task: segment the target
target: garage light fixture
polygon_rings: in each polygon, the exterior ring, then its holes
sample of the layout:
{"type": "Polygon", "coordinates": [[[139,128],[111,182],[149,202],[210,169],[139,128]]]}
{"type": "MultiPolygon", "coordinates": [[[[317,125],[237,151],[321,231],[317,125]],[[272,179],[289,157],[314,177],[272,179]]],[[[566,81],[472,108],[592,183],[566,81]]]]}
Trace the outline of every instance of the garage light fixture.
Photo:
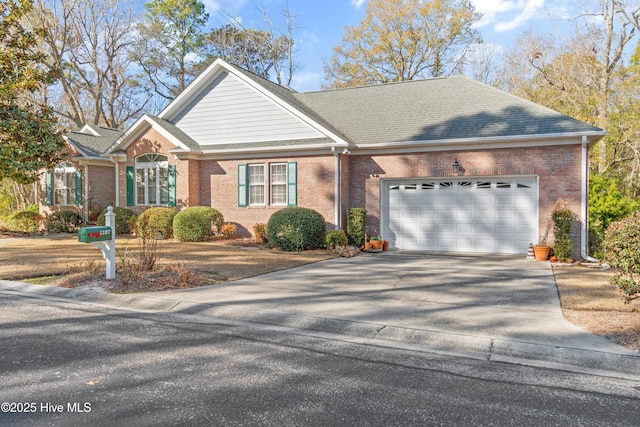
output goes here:
{"type": "Polygon", "coordinates": [[[456,175],[460,175],[460,173],[464,171],[460,162],[456,158],[452,164],[453,169],[453,173],[456,175]]]}

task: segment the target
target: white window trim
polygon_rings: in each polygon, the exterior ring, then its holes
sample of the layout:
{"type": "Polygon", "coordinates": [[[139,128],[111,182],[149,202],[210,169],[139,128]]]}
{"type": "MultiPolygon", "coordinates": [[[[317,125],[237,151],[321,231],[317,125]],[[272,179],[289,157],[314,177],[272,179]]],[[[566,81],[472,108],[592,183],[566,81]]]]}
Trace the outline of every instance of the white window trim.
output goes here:
{"type": "Polygon", "coordinates": [[[52,190],[53,206],[70,206],[75,205],[76,201],[75,199],[76,191],[76,177],[77,169],[75,165],[71,163],[62,163],[54,168],[52,183],[52,190]],[[56,174],[61,173],[66,177],[64,179],[66,182],[70,174],[73,186],[69,188],[68,181],[61,189],[57,184],[56,174]],[[57,196],[59,190],[65,190],[62,194],[63,202],[60,204],[57,196]],[[71,198],[74,200],[69,201],[69,190],[73,190],[71,198]]]}
{"type": "Polygon", "coordinates": [[[279,163],[269,163],[269,199],[272,206],[288,206],[288,170],[286,162],[281,162],[279,163]],[[283,186],[284,188],[284,194],[285,198],[283,203],[275,203],[273,200],[273,196],[274,192],[273,189],[274,185],[283,186]],[[274,166],[279,166],[284,167],[284,179],[282,182],[276,183],[273,182],[273,172],[274,166]]]}
{"type": "Polygon", "coordinates": [[[251,163],[247,165],[247,202],[248,206],[266,206],[267,194],[267,180],[265,174],[266,169],[265,164],[261,163],[251,163]],[[259,187],[261,186],[263,187],[262,198],[262,202],[258,203],[252,201],[251,193],[251,189],[255,187],[259,187]],[[252,183],[251,174],[252,168],[256,168],[261,166],[262,170],[262,183],[252,183]]]}
{"type": "Polygon", "coordinates": [[[146,162],[139,162],[138,159],[144,157],[152,155],[150,154],[144,154],[135,159],[135,169],[134,192],[135,204],[139,206],[165,206],[168,202],[168,167],[169,165],[167,156],[158,153],[155,158],[164,158],[165,160],[146,162]],[[155,195],[156,203],[149,203],[149,169],[155,169],[155,182],[156,186],[155,191],[155,195]],[[161,170],[165,170],[167,178],[166,188],[167,196],[167,201],[163,203],[161,197],[162,184],[160,179],[161,175],[161,170]],[[143,169],[144,173],[143,177],[144,199],[144,203],[139,203],[139,190],[138,171],[143,169]]]}

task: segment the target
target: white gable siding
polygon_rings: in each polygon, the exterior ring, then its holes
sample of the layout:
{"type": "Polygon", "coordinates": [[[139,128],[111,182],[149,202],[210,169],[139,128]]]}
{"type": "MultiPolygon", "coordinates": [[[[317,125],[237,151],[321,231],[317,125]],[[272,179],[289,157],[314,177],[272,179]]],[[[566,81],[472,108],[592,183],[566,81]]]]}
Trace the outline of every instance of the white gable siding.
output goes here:
{"type": "Polygon", "coordinates": [[[224,72],[205,88],[171,121],[201,145],[317,138],[324,136],[313,129],[234,76],[224,72]]]}

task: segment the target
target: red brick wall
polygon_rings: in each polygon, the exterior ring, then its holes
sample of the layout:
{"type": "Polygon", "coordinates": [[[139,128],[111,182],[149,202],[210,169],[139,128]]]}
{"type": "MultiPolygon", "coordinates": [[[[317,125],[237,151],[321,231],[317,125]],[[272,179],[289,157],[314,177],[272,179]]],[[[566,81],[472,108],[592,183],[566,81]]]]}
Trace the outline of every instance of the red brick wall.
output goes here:
{"type": "MultiPolygon", "coordinates": [[[[115,167],[97,166],[89,166],[89,192],[88,196],[92,198],[88,206],[94,210],[104,210],[108,205],[115,206],[115,167]]],[[[84,193],[84,187],[83,190],[83,197],[87,197],[84,193]]]]}
{"type": "MultiPolygon", "coordinates": [[[[542,238],[549,223],[549,219],[556,203],[560,199],[566,202],[566,207],[576,214],[579,221],[581,202],[581,145],[565,145],[564,146],[517,148],[464,151],[451,151],[389,155],[351,156],[349,175],[350,179],[350,197],[349,207],[365,207],[368,213],[367,226],[371,229],[380,231],[380,179],[414,177],[454,177],[452,164],[456,158],[465,169],[464,176],[503,176],[534,175],[539,176],[539,231],[542,238]]],[[[580,231],[577,222],[574,228],[574,249],[579,248],[580,231]]],[[[548,243],[553,243],[553,231],[551,227],[548,243]]]]}
{"type": "Polygon", "coordinates": [[[329,154],[325,156],[311,157],[281,157],[235,160],[204,160],[200,162],[200,204],[213,207],[222,213],[226,222],[236,222],[239,237],[252,235],[254,223],[267,223],[271,215],[286,206],[269,206],[269,197],[268,168],[271,163],[297,162],[298,182],[298,206],[316,210],[323,215],[329,228],[333,228],[334,214],[334,156],[329,154]],[[264,164],[266,177],[265,206],[256,206],[238,207],[238,164],[264,164]]]}

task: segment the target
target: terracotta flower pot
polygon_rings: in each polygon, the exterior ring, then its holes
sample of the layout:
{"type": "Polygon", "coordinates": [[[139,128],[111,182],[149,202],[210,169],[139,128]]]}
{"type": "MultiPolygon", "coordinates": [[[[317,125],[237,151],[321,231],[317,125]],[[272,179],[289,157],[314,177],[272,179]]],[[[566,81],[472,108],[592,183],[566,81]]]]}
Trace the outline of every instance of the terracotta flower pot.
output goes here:
{"type": "Polygon", "coordinates": [[[534,248],[534,255],[536,260],[539,261],[545,261],[548,259],[550,251],[550,247],[548,246],[538,245],[534,245],[533,250],[534,248]]]}
{"type": "Polygon", "coordinates": [[[373,251],[378,252],[383,250],[384,242],[383,240],[370,240],[369,244],[370,246],[370,251],[373,251]]]}

